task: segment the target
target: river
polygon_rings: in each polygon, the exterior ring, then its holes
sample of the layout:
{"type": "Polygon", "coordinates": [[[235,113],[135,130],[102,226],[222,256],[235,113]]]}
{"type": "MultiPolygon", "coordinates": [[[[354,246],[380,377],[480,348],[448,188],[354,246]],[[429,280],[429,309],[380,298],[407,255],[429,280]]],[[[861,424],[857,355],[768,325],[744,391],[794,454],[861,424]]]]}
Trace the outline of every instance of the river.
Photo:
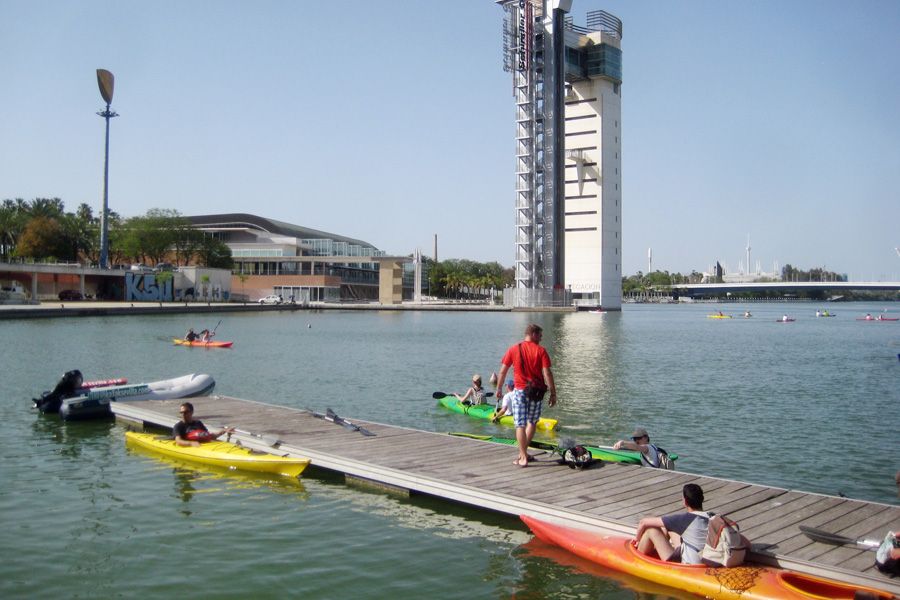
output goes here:
{"type": "Polygon", "coordinates": [[[444,411],[430,398],[433,391],[464,392],[474,371],[487,378],[508,345],[519,340],[528,321],[542,324],[559,388],[560,407],[548,412],[563,424],[557,437],[609,444],[643,425],[658,444],[679,454],[678,470],[809,491],[896,504],[900,385],[900,322],[857,322],[864,313],[900,312],[894,303],[795,304],[751,305],[626,305],[622,313],[593,314],[318,311],[224,315],[216,338],[235,340],[233,349],[210,350],[174,347],[170,338],[217,324],[218,315],[172,315],[3,321],[0,439],[4,459],[0,463],[0,548],[0,594],[3,598],[214,596],[222,598],[388,598],[429,596],[436,598],[671,598],[680,593],[614,575],[533,541],[516,519],[422,497],[402,499],[345,486],[339,478],[309,474],[297,484],[190,469],[124,449],[123,429],[112,422],[65,423],[30,410],[30,397],[52,387],[63,372],[78,367],[88,379],[122,376],[139,383],[201,371],[214,375],[217,393],[295,407],[330,408],[349,417],[430,430],[509,434],[513,431],[444,411]],[[735,319],[706,319],[718,307],[735,319]],[[815,318],[815,308],[828,308],[836,318],[815,318]],[[797,322],[775,323],[786,310],[797,322]]]}

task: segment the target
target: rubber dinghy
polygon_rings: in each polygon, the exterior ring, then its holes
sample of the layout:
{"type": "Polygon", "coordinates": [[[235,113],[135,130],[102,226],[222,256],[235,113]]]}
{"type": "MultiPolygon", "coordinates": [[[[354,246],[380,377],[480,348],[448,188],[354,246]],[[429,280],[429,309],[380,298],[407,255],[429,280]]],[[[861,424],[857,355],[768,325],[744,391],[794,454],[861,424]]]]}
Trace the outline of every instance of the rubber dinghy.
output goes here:
{"type": "Polygon", "coordinates": [[[231,469],[261,473],[277,474],[289,477],[298,477],[310,463],[310,459],[275,455],[251,450],[233,443],[222,441],[205,442],[197,446],[179,446],[172,438],[151,434],[128,431],[125,435],[126,445],[132,445],[147,449],[176,459],[231,469]]]}
{"type": "Polygon", "coordinates": [[[867,593],[873,600],[888,600],[895,597],[891,594],[871,588],[849,584],[787,570],[750,564],[726,568],[715,568],[704,565],[686,565],[664,561],[639,553],[630,538],[604,535],[596,532],[554,524],[523,515],[521,519],[541,541],[558,546],[583,558],[607,568],[705,597],[728,600],[852,599],[857,592],[867,593]]]}
{"type": "Polygon", "coordinates": [[[207,395],[215,386],[215,380],[209,374],[190,374],[179,377],[152,382],[130,385],[118,385],[92,388],[82,395],[64,399],[59,408],[60,417],[65,421],[99,418],[111,415],[110,402],[123,401],[157,400],[186,398],[207,395]]]}
{"type": "MultiPolygon", "coordinates": [[[[450,410],[456,412],[475,418],[490,420],[494,413],[495,406],[491,404],[471,405],[466,405],[459,401],[455,396],[448,395],[438,399],[441,405],[450,410]]],[[[553,430],[557,428],[559,420],[555,419],[541,417],[537,424],[537,429],[548,430],[553,430]]],[[[512,427],[516,427],[512,415],[506,415],[497,420],[500,424],[512,427]]]]}
{"type": "MultiPolygon", "coordinates": [[[[642,464],[640,452],[627,450],[616,450],[611,447],[581,444],[591,452],[592,457],[596,460],[638,465],[642,464]]],[[[513,446],[517,445],[517,441],[512,438],[456,432],[450,432],[451,436],[464,437],[513,446]]],[[[560,446],[556,443],[537,440],[531,440],[530,448],[543,450],[549,452],[558,452],[560,446]]],[[[668,453],[670,460],[677,460],[678,454],[668,453]]]]}

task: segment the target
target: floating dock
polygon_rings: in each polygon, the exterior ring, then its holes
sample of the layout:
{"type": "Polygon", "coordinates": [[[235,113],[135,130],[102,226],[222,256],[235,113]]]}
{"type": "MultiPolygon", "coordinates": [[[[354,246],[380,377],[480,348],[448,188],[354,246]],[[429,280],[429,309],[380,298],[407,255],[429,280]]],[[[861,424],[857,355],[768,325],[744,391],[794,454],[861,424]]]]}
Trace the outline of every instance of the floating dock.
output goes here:
{"type": "MultiPolygon", "coordinates": [[[[698,483],[704,490],[706,508],[733,518],[753,543],[752,561],[875,588],[900,596],[900,582],[881,574],[874,566],[874,553],[854,546],[835,546],[812,541],[798,530],[801,524],[852,538],[882,539],[888,530],[900,530],[900,507],[892,505],[764,486],[682,472],[606,463],[580,472],[558,464],[556,456],[541,455],[527,468],[514,467],[515,450],[510,446],[343,417],[375,435],[368,435],[313,416],[309,411],[223,396],[191,398],[198,416],[211,428],[229,424],[242,430],[231,438],[251,448],[285,455],[309,457],[314,465],[376,486],[405,493],[421,493],[515,516],[526,514],[575,526],[589,526],[611,534],[633,536],[640,517],[683,511],[680,492],[685,483],[698,483]]],[[[178,407],[183,400],[112,402],[113,413],[122,420],[171,428],[178,420],[178,407]]]]}

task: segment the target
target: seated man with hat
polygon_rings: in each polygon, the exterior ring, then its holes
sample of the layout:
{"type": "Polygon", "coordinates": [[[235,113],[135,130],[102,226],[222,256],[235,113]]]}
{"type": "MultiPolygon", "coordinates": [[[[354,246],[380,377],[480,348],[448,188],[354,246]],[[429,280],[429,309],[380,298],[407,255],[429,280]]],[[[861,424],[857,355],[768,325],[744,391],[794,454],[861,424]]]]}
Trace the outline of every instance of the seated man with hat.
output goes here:
{"type": "Polygon", "coordinates": [[[641,452],[642,457],[642,463],[653,468],[659,468],[663,465],[660,456],[660,449],[656,446],[650,443],[650,436],[645,428],[637,427],[631,435],[631,440],[620,440],[615,443],[613,448],[617,450],[623,449],[641,452]]]}

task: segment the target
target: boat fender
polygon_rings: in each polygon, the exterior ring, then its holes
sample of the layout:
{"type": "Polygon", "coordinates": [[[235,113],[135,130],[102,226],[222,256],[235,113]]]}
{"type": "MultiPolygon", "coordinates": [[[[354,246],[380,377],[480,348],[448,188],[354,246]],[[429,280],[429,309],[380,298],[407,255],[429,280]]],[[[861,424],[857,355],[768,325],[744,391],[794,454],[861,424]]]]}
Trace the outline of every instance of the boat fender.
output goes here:
{"type": "Polygon", "coordinates": [[[185,438],[191,441],[206,442],[215,440],[217,438],[213,434],[206,430],[198,429],[194,429],[187,432],[185,438]]]}

